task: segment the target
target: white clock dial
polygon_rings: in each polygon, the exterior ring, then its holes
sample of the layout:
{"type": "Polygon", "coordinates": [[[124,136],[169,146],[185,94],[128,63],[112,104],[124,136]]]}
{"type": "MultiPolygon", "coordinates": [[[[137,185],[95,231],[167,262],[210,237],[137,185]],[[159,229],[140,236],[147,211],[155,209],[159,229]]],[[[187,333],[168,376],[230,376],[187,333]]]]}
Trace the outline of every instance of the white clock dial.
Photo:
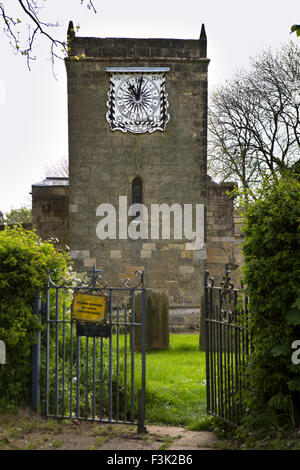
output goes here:
{"type": "Polygon", "coordinates": [[[148,118],[157,114],[159,114],[159,90],[155,84],[145,77],[141,76],[138,76],[133,79],[126,80],[119,85],[116,89],[116,105],[120,113],[127,119],[129,115],[131,119],[140,122],[144,121],[148,118]]]}
{"type": "Polygon", "coordinates": [[[169,119],[167,112],[167,95],[164,88],[165,81],[163,73],[151,74],[140,73],[130,74],[113,74],[111,77],[111,88],[109,94],[107,120],[109,121],[112,130],[120,130],[124,132],[130,131],[134,133],[153,132],[156,130],[164,130],[165,126],[169,119]]]}

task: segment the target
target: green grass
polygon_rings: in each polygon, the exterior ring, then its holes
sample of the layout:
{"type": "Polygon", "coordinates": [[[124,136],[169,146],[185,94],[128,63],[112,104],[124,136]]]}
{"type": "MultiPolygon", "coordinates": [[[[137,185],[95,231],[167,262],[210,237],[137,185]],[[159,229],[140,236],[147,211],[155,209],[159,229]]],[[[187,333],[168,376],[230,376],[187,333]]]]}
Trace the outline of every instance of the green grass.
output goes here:
{"type": "Polygon", "coordinates": [[[208,420],[206,412],[206,392],[205,375],[206,371],[205,362],[205,352],[198,349],[199,339],[199,334],[170,334],[170,348],[168,351],[154,352],[147,352],[146,373],[146,419],[148,423],[162,423],[172,425],[179,425],[197,429],[201,428],[208,420]]]}

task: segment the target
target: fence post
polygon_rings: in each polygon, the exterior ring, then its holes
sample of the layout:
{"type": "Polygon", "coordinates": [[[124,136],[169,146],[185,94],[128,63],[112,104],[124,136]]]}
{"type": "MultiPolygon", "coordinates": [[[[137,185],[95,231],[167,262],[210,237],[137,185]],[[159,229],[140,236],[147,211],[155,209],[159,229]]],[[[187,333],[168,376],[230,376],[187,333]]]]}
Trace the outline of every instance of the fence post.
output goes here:
{"type": "MultiPolygon", "coordinates": [[[[41,339],[41,335],[40,328],[38,328],[36,342],[32,348],[32,408],[35,412],[39,413],[40,409],[40,359],[41,339]]],[[[38,323],[40,326],[41,316],[41,299],[39,291],[34,299],[33,308],[33,315],[37,316],[38,323]]]]}
{"type": "Polygon", "coordinates": [[[146,308],[146,290],[143,285],[142,292],[142,306],[141,310],[142,330],[141,336],[142,342],[141,340],[142,360],[142,389],[138,390],[138,423],[137,430],[138,434],[146,433],[147,431],[145,425],[145,399],[146,377],[146,325],[147,327],[146,317],[147,313],[146,308]]]}

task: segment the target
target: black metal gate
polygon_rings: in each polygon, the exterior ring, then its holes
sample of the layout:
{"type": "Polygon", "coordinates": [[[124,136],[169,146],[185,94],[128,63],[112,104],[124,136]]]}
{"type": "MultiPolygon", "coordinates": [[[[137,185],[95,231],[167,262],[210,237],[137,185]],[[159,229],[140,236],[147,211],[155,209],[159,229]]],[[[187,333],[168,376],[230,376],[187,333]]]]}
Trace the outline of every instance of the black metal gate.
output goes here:
{"type": "Polygon", "coordinates": [[[41,344],[41,409],[44,408],[46,417],[58,418],[81,419],[103,422],[137,424],[139,432],[144,432],[145,408],[146,356],[145,352],[146,306],[142,272],[136,272],[137,282],[134,286],[131,280],[124,281],[124,286],[119,288],[109,287],[101,281],[98,271],[94,265],[91,282],[74,286],[54,284],[49,275],[46,293],[46,303],[44,307],[44,316],[41,344]],[[72,300],[75,292],[90,293],[104,296],[107,303],[107,312],[106,321],[101,324],[79,321],[72,316],[72,300]],[[141,295],[139,312],[136,312],[136,295],[141,295]]]}
{"type": "Polygon", "coordinates": [[[219,287],[214,285],[214,279],[209,276],[209,271],[205,272],[205,314],[206,336],[206,375],[207,397],[207,413],[219,418],[231,424],[238,425],[244,412],[243,392],[247,386],[247,379],[245,375],[245,367],[250,351],[250,342],[248,326],[248,301],[242,290],[235,289],[229,276],[230,271],[226,265],[223,281],[219,287]]]}

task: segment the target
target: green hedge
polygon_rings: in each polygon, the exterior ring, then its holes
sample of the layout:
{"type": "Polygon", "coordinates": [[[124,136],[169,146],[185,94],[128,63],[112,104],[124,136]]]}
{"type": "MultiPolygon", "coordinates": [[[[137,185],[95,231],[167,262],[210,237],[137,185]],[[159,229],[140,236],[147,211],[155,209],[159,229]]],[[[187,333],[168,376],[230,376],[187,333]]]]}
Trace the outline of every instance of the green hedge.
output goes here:
{"type": "Polygon", "coordinates": [[[20,226],[0,231],[0,339],[6,343],[6,365],[0,366],[0,404],[6,406],[11,403],[16,406],[29,403],[31,396],[31,352],[36,336],[36,323],[32,311],[33,300],[40,286],[45,285],[47,277],[47,269],[56,270],[57,279],[67,271],[68,259],[67,254],[57,252],[52,243],[41,242],[35,232],[23,230],[20,226]]]}
{"type": "Polygon", "coordinates": [[[294,340],[300,340],[300,182],[292,177],[284,177],[272,183],[265,184],[255,202],[248,205],[244,215],[245,228],[244,226],[245,242],[243,246],[244,260],[244,279],[250,299],[250,329],[253,345],[253,350],[247,372],[250,386],[246,396],[246,402],[248,406],[248,413],[244,422],[262,430],[264,425],[275,428],[279,426],[293,424],[295,427],[300,420],[300,366],[292,363],[292,344],[294,340]]]}

